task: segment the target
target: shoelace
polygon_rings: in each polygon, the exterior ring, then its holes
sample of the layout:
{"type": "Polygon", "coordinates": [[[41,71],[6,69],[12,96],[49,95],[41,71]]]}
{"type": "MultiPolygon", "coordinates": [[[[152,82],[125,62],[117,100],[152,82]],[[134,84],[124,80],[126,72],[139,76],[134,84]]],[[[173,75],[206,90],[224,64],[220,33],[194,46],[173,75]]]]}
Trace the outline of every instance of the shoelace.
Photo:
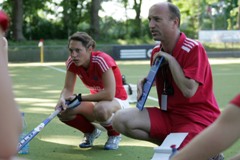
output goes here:
{"type": "Polygon", "coordinates": [[[92,139],[90,135],[91,134],[87,134],[87,132],[84,136],[83,142],[88,143],[92,141],[92,139]]]}
{"type": "Polygon", "coordinates": [[[111,136],[108,138],[108,142],[106,143],[116,143],[119,139],[119,137],[111,136]]]}
{"type": "Polygon", "coordinates": [[[224,160],[224,156],[222,154],[218,154],[220,155],[217,155],[214,157],[208,160],[224,160]]]}

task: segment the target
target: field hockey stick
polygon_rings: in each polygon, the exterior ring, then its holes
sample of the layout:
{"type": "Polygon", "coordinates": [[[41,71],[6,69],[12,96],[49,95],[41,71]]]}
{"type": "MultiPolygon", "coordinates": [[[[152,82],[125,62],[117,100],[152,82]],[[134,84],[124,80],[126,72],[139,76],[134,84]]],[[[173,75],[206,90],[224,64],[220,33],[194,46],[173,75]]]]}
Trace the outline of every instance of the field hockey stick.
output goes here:
{"type": "Polygon", "coordinates": [[[142,95],[140,99],[141,100],[138,100],[136,107],[140,110],[142,111],[144,107],[146,101],[150,91],[153,83],[155,79],[157,73],[159,69],[161,64],[163,61],[163,57],[159,57],[161,58],[157,58],[151,68],[146,79],[146,80],[143,85],[143,90],[142,95]]]}
{"type": "MultiPolygon", "coordinates": [[[[19,151],[35,137],[49,122],[53,119],[62,111],[62,107],[61,106],[59,107],[47,118],[35,128],[24,137],[20,141],[18,144],[18,151],[19,151]]],[[[79,104],[80,106],[81,100],[81,94],[77,95],[76,96],[73,100],[65,102],[67,103],[65,104],[67,104],[69,109],[71,109],[77,107],[79,104]]]]}
{"type": "Polygon", "coordinates": [[[19,151],[34,138],[48,123],[60,113],[62,109],[60,108],[59,108],[56,110],[47,118],[35,128],[30,132],[22,139],[20,141],[18,144],[18,151],[19,151]]]}

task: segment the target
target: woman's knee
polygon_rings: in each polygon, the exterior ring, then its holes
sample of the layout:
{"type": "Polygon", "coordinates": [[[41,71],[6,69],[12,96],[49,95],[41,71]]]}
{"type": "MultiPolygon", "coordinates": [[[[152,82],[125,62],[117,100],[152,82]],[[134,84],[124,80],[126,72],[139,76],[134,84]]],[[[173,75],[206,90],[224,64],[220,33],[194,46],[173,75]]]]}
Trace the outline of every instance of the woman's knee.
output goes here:
{"type": "Polygon", "coordinates": [[[65,122],[63,121],[68,121],[72,120],[77,116],[75,115],[71,115],[63,113],[61,113],[56,116],[58,117],[60,121],[65,122]]]}
{"type": "Polygon", "coordinates": [[[110,117],[112,113],[109,112],[107,108],[101,105],[97,105],[97,107],[96,105],[93,111],[95,117],[97,121],[105,121],[110,117]]]}

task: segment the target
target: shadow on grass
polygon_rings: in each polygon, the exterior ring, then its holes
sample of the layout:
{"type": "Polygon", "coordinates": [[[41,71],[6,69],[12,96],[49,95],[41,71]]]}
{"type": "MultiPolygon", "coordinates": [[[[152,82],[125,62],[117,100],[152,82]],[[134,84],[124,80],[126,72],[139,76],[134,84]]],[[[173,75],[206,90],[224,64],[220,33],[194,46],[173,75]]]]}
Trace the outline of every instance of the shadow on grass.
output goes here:
{"type": "MultiPolygon", "coordinates": [[[[120,146],[118,150],[112,150],[108,151],[103,149],[103,144],[98,144],[93,147],[89,149],[82,149],[78,148],[78,146],[59,144],[49,142],[45,142],[37,138],[32,142],[30,144],[30,153],[26,155],[18,155],[21,157],[28,158],[26,159],[33,160],[87,160],[149,160],[152,158],[153,154],[153,147],[149,146],[135,146],[135,140],[128,140],[128,144],[124,143],[124,145],[119,144],[121,145],[120,146]],[[132,147],[131,145],[131,141],[132,141],[134,145],[132,147]]],[[[140,142],[144,144],[146,142],[140,142]]]]}

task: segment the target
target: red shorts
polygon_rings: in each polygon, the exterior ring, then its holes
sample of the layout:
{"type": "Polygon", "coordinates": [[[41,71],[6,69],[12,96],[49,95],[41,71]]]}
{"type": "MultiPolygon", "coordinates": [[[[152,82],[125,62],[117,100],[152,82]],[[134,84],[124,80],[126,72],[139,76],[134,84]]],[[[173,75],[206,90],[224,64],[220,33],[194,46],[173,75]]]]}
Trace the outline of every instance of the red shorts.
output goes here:
{"type": "Polygon", "coordinates": [[[184,117],[184,115],[171,113],[163,111],[158,108],[154,107],[156,108],[146,108],[148,111],[150,118],[151,127],[150,130],[150,137],[162,141],[165,139],[168,134],[176,132],[187,132],[188,134],[187,136],[179,148],[181,148],[186,145],[189,141],[204,129],[208,126],[199,123],[188,117],[184,117]]]}

